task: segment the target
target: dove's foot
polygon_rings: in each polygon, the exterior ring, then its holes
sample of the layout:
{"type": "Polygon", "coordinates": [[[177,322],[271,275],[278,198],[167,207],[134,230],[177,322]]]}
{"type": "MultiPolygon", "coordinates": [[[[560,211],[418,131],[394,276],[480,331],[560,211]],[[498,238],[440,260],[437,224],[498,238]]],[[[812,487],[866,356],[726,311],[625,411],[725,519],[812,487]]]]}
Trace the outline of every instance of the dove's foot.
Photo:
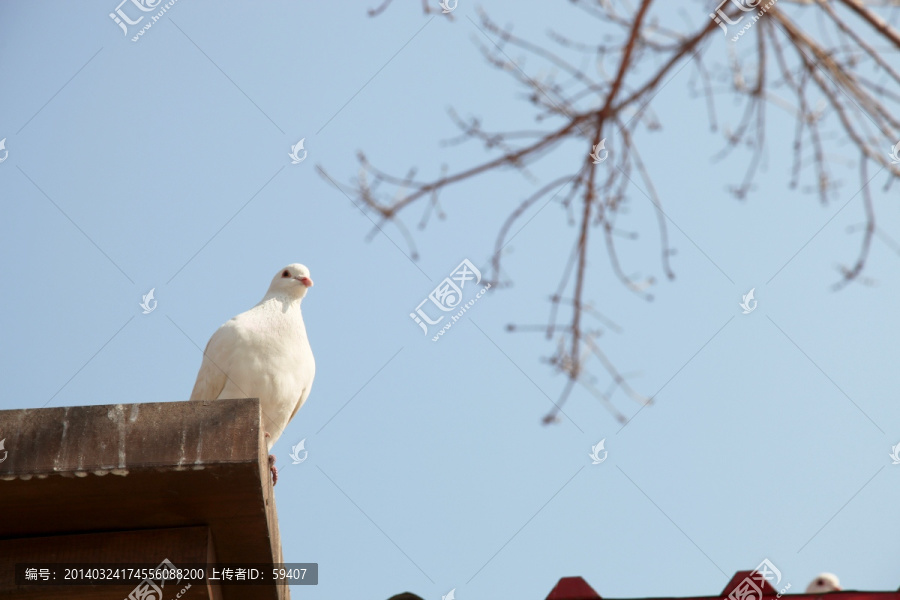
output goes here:
{"type": "Polygon", "coordinates": [[[271,454],[268,457],[269,466],[272,474],[273,486],[277,483],[278,475],[278,471],[275,465],[276,457],[271,454]]]}

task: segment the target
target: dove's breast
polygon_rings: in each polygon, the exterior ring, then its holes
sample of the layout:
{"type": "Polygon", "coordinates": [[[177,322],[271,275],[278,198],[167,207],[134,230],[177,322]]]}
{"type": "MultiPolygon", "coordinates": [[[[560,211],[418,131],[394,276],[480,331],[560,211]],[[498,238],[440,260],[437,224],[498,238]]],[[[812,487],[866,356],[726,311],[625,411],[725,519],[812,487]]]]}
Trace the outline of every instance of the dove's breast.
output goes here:
{"type": "Polygon", "coordinates": [[[225,370],[229,378],[219,398],[255,397],[260,399],[265,430],[270,434],[269,447],[281,435],[300,399],[308,395],[315,372],[314,360],[302,319],[291,318],[280,311],[270,311],[276,314],[258,315],[243,313],[225,325],[234,328],[230,336],[234,342],[234,351],[225,370]]]}

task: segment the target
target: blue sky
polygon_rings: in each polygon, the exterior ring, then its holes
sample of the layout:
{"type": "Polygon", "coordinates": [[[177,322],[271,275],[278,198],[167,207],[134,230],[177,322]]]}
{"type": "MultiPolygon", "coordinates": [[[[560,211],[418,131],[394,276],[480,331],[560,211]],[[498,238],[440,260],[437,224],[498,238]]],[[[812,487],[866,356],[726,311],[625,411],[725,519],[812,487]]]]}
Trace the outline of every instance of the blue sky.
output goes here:
{"type": "MultiPolygon", "coordinates": [[[[764,168],[747,200],[737,201],[726,189],[741,180],[750,153],[740,150],[714,163],[723,141],[709,126],[704,102],[690,94],[691,68],[684,69],[652,101],[663,130],[640,132],[639,143],[669,219],[675,281],[663,277],[653,207],[635,188],[620,224],[642,236],[619,247],[626,272],[656,276],[653,302],[642,301],[617,283],[600,240],[590,248],[588,298],[622,329],[602,336],[602,347],[638,391],[657,398],[624,428],[581,387],[564,406],[569,419],[548,427],[540,422],[566,382],[540,360],[554,350],[541,334],[506,332],[508,323],[542,323],[574,239],[565,209],[551,202],[520,231],[503,256],[512,287],[487,292],[436,344],[407,315],[465,258],[484,267],[502,221],[521,199],[583,158],[584,148],[565,147],[535,167],[536,183],[504,170],[449,189],[440,199],[448,217],[416,230],[421,206],[406,214],[421,258],[414,264],[401,234],[389,225],[366,242],[373,225],[348,198],[316,173],[318,165],[346,185],[357,175],[357,150],[388,172],[401,174],[414,164],[423,178],[475,164],[488,156],[478,144],[441,145],[456,133],[446,109],[481,118],[493,131],[532,127],[532,112],[513,81],[486,65],[477,48],[476,6],[461,0],[451,19],[422,13],[419,3],[396,4],[375,20],[365,14],[371,3],[271,2],[265,6],[179,0],[136,44],[108,16],[116,2],[0,4],[0,134],[10,155],[0,164],[2,276],[2,409],[187,400],[207,341],[219,324],[256,303],[279,268],[297,261],[309,266],[315,285],[302,305],[318,367],[312,395],[274,448],[282,473],[276,492],[286,562],[319,562],[319,586],[292,589],[295,598],[385,598],[406,589],[432,600],[455,588],[457,598],[544,597],[560,577],[580,574],[604,597],[717,595],[734,573],[770,559],[798,592],[820,571],[835,571],[849,590],[897,590],[895,551],[900,465],[891,465],[890,447],[900,442],[900,372],[896,367],[900,254],[876,236],[865,273],[873,282],[833,292],[837,266],[855,260],[863,217],[856,167],[858,154],[841,135],[827,140],[839,188],[830,204],[789,187],[792,120],[770,108],[764,168]],[[309,459],[293,466],[287,454],[304,438],[309,459]],[[745,316],[737,304],[752,287],[759,307],[745,316]],[[137,303],[153,287],[158,308],[145,316],[137,303]],[[303,137],[308,157],[294,166],[287,153],[303,137]],[[595,466],[587,455],[604,438],[608,459],[595,466]]],[[[526,38],[542,42],[549,26],[589,39],[600,27],[561,2],[530,5],[505,0],[491,3],[488,13],[526,38]]],[[[870,184],[881,232],[900,240],[900,212],[882,171],[870,184]]],[[[701,2],[655,14],[699,27],[708,12],[701,2]]],[[[736,126],[740,108],[723,95],[718,119],[736,126]]],[[[726,60],[724,36],[704,48],[708,61],[726,60]]],[[[518,52],[510,55],[532,77],[546,69],[518,52]]],[[[641,407],[619,393],[613,403],[629,417],[641,407]]]]}

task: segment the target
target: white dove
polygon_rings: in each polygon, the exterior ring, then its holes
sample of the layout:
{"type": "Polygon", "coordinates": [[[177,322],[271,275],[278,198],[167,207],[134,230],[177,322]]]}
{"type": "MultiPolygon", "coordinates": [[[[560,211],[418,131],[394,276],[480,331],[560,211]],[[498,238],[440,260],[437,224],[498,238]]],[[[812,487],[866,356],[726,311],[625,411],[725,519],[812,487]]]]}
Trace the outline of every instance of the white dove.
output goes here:
{"type": "Polygon", "coordinates": [[[834,592],[837,591],[842,591],[838,577],[831,573],[821,573],[809,584],[806,590],[807,595],[808,594],[834,592]]]}
{"type": "MultiPolygon", "coordinates": [[[[256,306],[224,323],[209,340],[190,400],[259,398],[268,451],[273,446],[289,422],[308,398],[315,375],[315,365],[301,311],[301,301],[313,284],[307,266],[295,263],[284,268],[275,275],[264,298],[256,306]]],[[[278,481],[274,454],[268,456],[274,484],[278,481]]]]}

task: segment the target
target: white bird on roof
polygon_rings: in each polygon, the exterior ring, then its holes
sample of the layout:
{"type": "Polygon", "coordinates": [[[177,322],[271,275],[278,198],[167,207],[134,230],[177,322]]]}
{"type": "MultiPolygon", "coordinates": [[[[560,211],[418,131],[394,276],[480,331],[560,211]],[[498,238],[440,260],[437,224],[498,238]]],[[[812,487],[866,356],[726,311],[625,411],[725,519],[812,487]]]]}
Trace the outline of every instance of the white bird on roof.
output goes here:
{"type": "Polygon", "coordinates": [[[842,591],[838,577],[834,574],[830,573],[821,573],[809,584],[806,590],[806,594],[825,593],[838,591],[842,591]]]}
{"type": "MultiPolygon", "coordinates": [[[[226,322],[213,335],[208,342],[190,400],[259,398],[268,451],[273,446],[287,425],[308,398],[315,374],[315,364],[301,311],[301,301],[313,284],[307,266],[295,263],[283,268],[274,277],[265,296],[256,306],[226,322]]],[[[274,454],[269,459],[274,484],[278,480],[274,454]]]]}

